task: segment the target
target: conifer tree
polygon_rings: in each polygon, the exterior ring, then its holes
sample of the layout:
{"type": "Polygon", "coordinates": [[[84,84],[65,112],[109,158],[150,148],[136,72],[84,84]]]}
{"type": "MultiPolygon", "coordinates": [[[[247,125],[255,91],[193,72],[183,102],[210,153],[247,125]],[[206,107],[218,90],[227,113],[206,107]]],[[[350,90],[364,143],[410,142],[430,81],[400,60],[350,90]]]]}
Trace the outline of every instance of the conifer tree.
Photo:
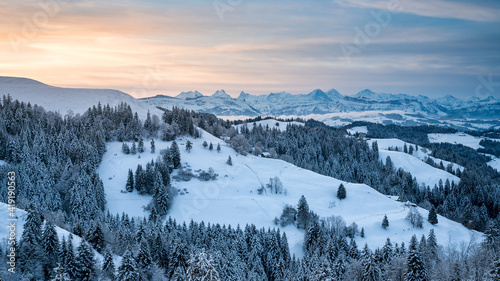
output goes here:
{"type": "Polygon", "coordinates": [[[45,258],[44,268],[44,272],[47,278],[51,277],[52,270],[57,264],[59,260],[60,246],[56,230],[54,225],[50,222],[46,222],[44,230],[42,236],[42,246],[44,250],[45,258]]]}
{"type": "Polygon", "coordinates": [[[189,265],[187,269],[187,281],[217,281],[221,280],[218,272],[215,267],[213,260],[208,258],[206,252],[205,254],[204,249],[196,255],[192,255],[190,260],[188,262],[189,265]]]}
{"type": "Polygon", "coordinates": [[[429,223],[434,224],[432,225],[436,225],[438,223],[438,219],[435,207],[433,206],[432,205],[431,209],[428,214],[428,219],[429,223]]]}
{"type": "Polygon", "coordinates": [[[190,152],[192,148],[193,148],[192,143],[189,139],[186,143],[186,151],[190,152]]]}
{"type": "Polygon", "coordinates": [[[132,170],[133,169],[129,169],[128,174],[128,176],[126,184],[126,191],[128,192],[132,192],[134,188],[134,176],[132,170]]]}
{"type": "Polygon", "coordinates": [[[96,262],[94,258],[94,254],[89,244],[83,240],[82,241],[77,250],[76,263],[76,279],[83,281],[91,281],[96,279],[96,262]]]}
{"type": "Polygon", "coordinates": [[[309,225],[311,218],[310,212],[309,211],[309,207],[307,201],[304,196],[303,194],[299,200],[297,210],[297,218],[296,220],[297,228],[302,229],[306,229],[309,225]]]}
{"type": "Polygon", "coordinates": [[[219,144],[218,142],[217,147],[216,149],[219,154],[221,150],[220,142],[219,144]]]}
{"type": "Polygon", "coordinates": [[[139,141],[138,145],[137,150],[139,153],[143,153],[145,149],[144,148],[144,142],[142,138],[140,138],[139,141]]]}
{"type": "Polygon", "coordinates": [[[156,148],[155,145],[154,139],[151,139],[150,145],[151,153],[155,153],[156,148]]]}
{"type": "Polygon", "coordinates": [[[127,143],[123,143],[122,146],[122,152],[126,154],[130,154],[130,149],[127,143]]]}
{"type": "Polygon", "coordinates": [[[341,183],[338,188],[337,193],[337,198],[341,200],[346,198],[346,190],[343,184],[341,183]]]}
{"type": "Polygon", "coordinates": [[[40,279],[44,279],[43,272],[43,250],[41,246],[42,234],[41,229],[42,219],[37,207],[30,206],[19,245],[19,250],[20,254],[19,261],[19,266],[21,273],[25,274],[25,275],[40,279]]]}
{"type": "Polygon", "coordinates": [[[170,151],[172,159],[173,168],[176,169],[180,168],[181,166],[181,155],[177,143],[174,141],[171,146],[170,149],[170,151]]]}
{"type": "Polygon", "coordinates": [[[77,275],[76,271],[77,271],[76,257],[75,256],[73,242],[73,237],[71,233],[68,238],[67,249],[67,253],[64,259],[65,261],[66,272],[67,272],[71,280],[75,279],[77,275]]]}
{"type": "Polygon", "coordinates": [[[139,276],[136,261],[132,254],[130,250],[127,250],[124,255],[122,261],[122,263],[118,269],[118,272],[117,279],[122,281],[137,281],[139,280],[139,276]]]}
{"type": "Polygon", "coordinates": [[[212,151],[213,149],[213,145],[211,141],[209,145],[209,150],[212,151]]]}
{"type": "Polygon", "coordinates": [[[389,222],[387,217],[385,214],[382,222],[382,228],[387,229],[388,225],[389,227],[389,222]]]}
{"type": "Polygon", "coordinates": [[[229,156],[226,162],[226,164],[232,166],[232,161],[231,156],[229,156]]]}
{"type": "Polygon", "coordinates": [[[418,250],[418,242],[415,234],[413,236],[410,243],[409,249],[409,253],[407,261],[407,269],[404,276],[404,281],[427,281],[429,280],[426,268],[420,253],[418,250]]]}
{"type": "Polygon", "coordinates": [[[367,245],[366,243],[362,253],[361,259],[362,263],[362,279],[360,280],[367,281],[377,281],[382,280],[381,271],[380,269],[374,261],[373,256],[373,255],[367,245]]]}
{"type": "Polygon", "coordinates": [[[208,147],[208,144],[205,140],[202,144],[203,147],[206,148],[208,147]]]}
{"type": "Polygon", "coordinates": [[[104,255],[104,259],[102,267],[102,273],[104,277],[112,281],[115,280],[115,267],[112,254],[108,247],[106,249],[104,255]]]}
{"type": "Polygon", "coordinates": [[[52,270],[54,271],[53,274],[54,277],[51,279],[49,280],[54,281],[69,281],[71,280],[68,275],[65,271],[65,269],[63,265],[60,264],[62,263],[57,263],[57,267],[56,267],[52,270]]]}
{"type": "Polygon", "coordinates": [[[105,244],[104,235],[102,228],[99,223],[96,223],[95,225],[87,237],[89,242],[92,247],[100,253],[101,253],[104,248],[105,244]]]}
{"type": "Polygon", "coordinates": [[[130,154],[135,155],[137,152],[137,147],[135,142],[134,140],[130,149],[130,154]]]}

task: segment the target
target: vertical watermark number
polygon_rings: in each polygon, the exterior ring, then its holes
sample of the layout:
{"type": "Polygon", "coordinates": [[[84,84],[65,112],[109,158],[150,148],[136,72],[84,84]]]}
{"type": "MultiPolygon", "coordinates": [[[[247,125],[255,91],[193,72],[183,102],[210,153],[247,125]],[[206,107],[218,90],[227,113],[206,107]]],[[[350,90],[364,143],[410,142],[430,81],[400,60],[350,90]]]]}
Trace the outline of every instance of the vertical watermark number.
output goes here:
{"type": "Polygon", "coordinates": [[[9,232],[7,256],[8,272],[15,274],[16,266],[16,227],[17,223],[16,208],[16,175],[14,171],[10,171],[7,175],[8,181],[7,190],[8,188],[8,214],[9,216],[7,226],[9,232]]]}

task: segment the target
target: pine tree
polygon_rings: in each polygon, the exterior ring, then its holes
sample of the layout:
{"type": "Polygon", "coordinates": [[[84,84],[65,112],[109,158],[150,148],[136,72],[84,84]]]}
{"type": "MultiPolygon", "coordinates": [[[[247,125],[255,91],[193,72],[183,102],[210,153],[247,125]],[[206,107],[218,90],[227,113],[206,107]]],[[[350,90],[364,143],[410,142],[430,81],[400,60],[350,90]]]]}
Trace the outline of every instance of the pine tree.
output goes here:
{"type": "Polygon", "coordinates": [[[19,250],[20,254],[19,261],[19,267],[22,274],[34,276],[33,278],[44,279],[43,272],[43,250],[41,246],[42,234],[41,230],[42,218],[36,207],[30,206],[19,245],[19,250]]]}
{"type": "Polygon", "coordinates": [[[203,147],[206,148],[208,147],[208,144],[205,140],[202,144],[203,147]]]}
{"type": "Polygon", "coordinates": [[[217,145],[216,151],[217,150],[218,153],[222,152],[221,151],[221,147],[219,142],[217,145]]]}
{"type": "Polygon", "coordinates": [[[153,260],[151,256],[151,253],[149,245],[146,239],[142,238],[140,242],[140,245],[139,252],[136,259],[138,264],[138,268],[145,269],[149,267],[153,264],[153,260]]]}
{"type": "Polygon", "coordinates": [[[96,223],[91,232],[87,237],[89,242],[92,247],[100,253],[101,253],[104,248],[105,243],[104,238],[104,234],[102,229],[99,223],[96,223]]]}
{"type": "Polygon", "coordinates": [[[213,149],[213,145],[211,141],[209,145],[209,150],[212,151],[213,149]]]}
{"type": "Polygon", "coordinates": [[[170,151],[172,158],[173,169],[177,169],[181,167],[181,155],[177,143],[174,141],[171,146],[170,149],[170,151]]]}
{"type": "Polygon", "coordinates": [[[389,222],[387,217],[385,214],[382,222],[382,228],[387,229],[388,225],[389,227],[389,222]]]}
{"type": "Polygon", "coordinates": [[[127,250],[124,255],[122,261],[122,263],[118,269],[118,272],[117,279],[121,281],[137,281],[139,280],[139,276],[136,261],[132,254],[130,250],[127,250]]]}
{"type": "Polygon", "coordinates": [[[187,281],[216,281],[221,280],[218,272],[215,267],[213,260],[208,258],[206,252],[205,254],[204,249],[196,255],[192,255],[190,260],[188,262],[189,265],[187,271],[187,281]]]}
{"type": "Polygon", "coordinates": [[[115,280],[115,267],[112,254],[110,250],[107,248],[105,251],[104,255],[104,259],[102,267],[102,272],[104,277],[110,280],[115,280]]]}
{"type": "Polygon", "coordinates": [[[303,194],[299,200],[297,210],[297,218],[296,220],[297,228],[302,229],[306,229],[309,225],[311,218],[310,212],[309,211],[309,207],[307,201],[304,196],[303,194]]]}
{"type": "Polygon", "coordinates": [[[430,260],[436,260],[438,256],[438,248],[437,239],[434,232],[434,228],[429,231],[429,234],[427,240],[427,248],[426,252],[430,260]]]}
{"type": "Polygon", "coordinates": [[[343,184],[341,183],[338,188],[337,193],[337,198],[341,200],[346,198],[346,190],[343,184]]]}
{"type": "Polygon", "coordinates": [[[433,206],[432,205],[431,209],[428,214],[428,219],[429,223],[434,224],[432,225],[436,225],[438,223],[438,219],[435,207],[433,206]]]}
{"type": "Polygon", "coordinates": [[[407,260],[407,271],[405,272],[404,279],[406,281],[429,281],[426,268],[424,263],[418,250],[418,242],[415,234],[413,236],[410,243],[408,259],[407,260]]]}
{"type": "Polygon", "coordinates": [[[134,188],[134,176],[131,168],[130,170],[129,168],[128,175],[126,186],[126,191],[128,192],[132,192],[134,188]]]}
{"type": "Polygon", "coordinates": [[[68,238],[67,249],[67,253],[64,259],[65,261],[66,271],[68,274],[71,280],[75,279],[77,275],[77,267],[75,253],[74,254],[73,237],[71,233],[68,238]]]}
{"type": "Polygon", "coordinates": [[[130,149],[130,154],[135,155],[137,152],[137,147],[135,142],[134,140],[130,149]]]}
{"type": "Polygon", "coordinates": [[[151,153],[155,153],[155,148],[156,150],[154,139],[151,139],[150,147],[151,151],[151,153]]]}
{"type": "Polygon", "coordinates": [[[76,279],[83,281],[91,281],[96,279],[96,262],[94,258],[94,254],[89,244],[83,240],[82,241],[77,250],[76,265],[76,279]]]}
{"type": "Polygon", "coordinates": [[[186,151],[190,152],[192,148],[193,148],[192,143],[189,139],[186,143],[186,151]]]}
{"type": "Polygon", "coordinates": [[[365,246],[362,252],[362,256],[361,257],[363,270],[362,273],[362,281],[377,281],[382,280],[381,275],[381,271],[380,269],[374,261],[373,256],[367,244],[365,244],[365,246]]]}
{"type": "Polygon", "coordinates": [[[232,161],[231,156],[229,156],[226,162],[226,164],[232,166],[232,161]]]}
{"type": "Polygon", "coordinates": [[[126,154],[130,154],[130,149],[127,143],[123,143],[122,146],[122,152],[126,154]]]}
{"type": "Polygon", "coordinates": [[[45,228],[42,235],[42,247],[43,245],[45,255],[44,272],[47,278],[51,276],[52,270],[56,265],[59,260],[60,246],[57,234],[55,227],[50,221],[45,224],[45,228]]]}
{"type": "Polygon", "coordinates": [[[138,145],[137,150],[139,153],[143,153],[145,151],[144,146],[144,142],[142,138],[140,138],[139,141],[138,145]]]}
{"type": "Polygon", "coordinates": [[[364,227],[362,227],[360,233],[360,237],[363,238],[365,237],[364,227]]]}
{"type": "Polygon", "coordinates": [[[153,275],[153,270],[155,266],[151,253],[149,245],[146,239],[142,238],[140,242],[139,251],[139,252],[136,259],[137,261],[139,271],[142,278],[147,280],[151,280],[153,275]]]}
{"type": "Polygon", "coordinates": [[[54,271],[53,275],[54,277],[50,280],[53,281],[69,281],[71,280],[65,270],[64,266],[63,266],[59,263],[57,263],[57,267],[56,267],[52,270],[54,271]]]}

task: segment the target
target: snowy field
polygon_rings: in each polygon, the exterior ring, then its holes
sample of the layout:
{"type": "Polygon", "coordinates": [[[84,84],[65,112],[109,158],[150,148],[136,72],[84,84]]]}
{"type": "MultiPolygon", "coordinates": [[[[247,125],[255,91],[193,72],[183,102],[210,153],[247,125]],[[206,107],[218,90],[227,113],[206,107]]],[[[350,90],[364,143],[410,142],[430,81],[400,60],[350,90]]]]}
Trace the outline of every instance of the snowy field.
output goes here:
{"type": "Polygon", "coordinates": [[[406,171],[411,172],[412,176],[416,178],[419,184],[424,184],[432,188],[436,185],[438,185],[440,178],[444,183],[447,178],[450,182],[454,181],[457,185],[460,179],[456,176],[449,173],[443,170],[433,167],[429,165],[417,158],[409,154],[403,152],[395,151],[380,150],[379,155],[381,159],[385,164],[387,156],[390,156],[395,168],[401,168],[406,171]]]}
{"type": "MultiPolygon", "coordinates": [[[[285,131],[287,126],[290,125],[296,125],[303,126],[304,124],[305,123],[295,121],[291,122],[287,122],[277,121],[274,119],[269,119],[267,120],[263,120],[255,122],[255,123],[258,127],[260,125],[264,128],[268,127],[271,129],[275,128],[280,130],[281,131],[285,131]]],[[[250,130],[254,127],[254,122],[249,122],[251,123],[237,125],[235,126],[239,131],[243,126],[247,126],[250,130]]]]}
{"type": "MultiPolygon", "coordinates": [[[[178,221],[188,222],[191,220],[225,224],[234,227],[238,224],[242,227],[250,222],[259,227],[275,227],[273,220],[281,215],[283,207],[287,204],[296,206],[301,195],[305,196],[311,209],[321,217],[342,216],[348,224],[354,222],[365,229],[366,238],[357,237],[357,242],[360,246],[366,243],[371,247],[381,247],[389,236],[394,243],[408,242],[413,234],[428,235],[429,229],[434,228],[440,244],[458,246],[462,243],[468,243],[472,235],[478,235],[459,224],[439,216],[439,225],[433,226],[425,221],[423,229],[414,229],[405,218],[409,210],[404,204],[379,193],[364,184],[344,183],[347,190],[347,198],[341,201],[336,198],[336,192],[341,181],[333,178],[324,176],[302,169],[283,161],[252,156],[240,156],[219,139],[204,132],[201,139],[188,139],[194,144],[191,153],[185,151],[186,138],[177,139],[182,155],[182,163],[196,174],[200,170],[208,170],[211,166],[218,175],[218,180],[205,182],[194,178],[188,182],[173,182],[173,186],[181,191],[183,195],[178,195],[169,214],[178,221]],[[257,194],[257,189],[275,177],[280,177],[287,195],[257,194]],[[222,148],[220,153],[202,147],[203,141],[212,142],[215,148],[219,142],[222,148]],[[390,226],[386,231],[380,227],[384,215],[388,216],[390,226]],[[226,165],[227,156],[232,156],[233,166],[226,165]]],[[[109,210],[113,213],[125,212],[132,216],[144,216],[149,214],[141,208],[149,202],[150,197],[138,195],[135,191],[131,193],[121,193],[125,186],[128,168],[135,170],[138,163],[144,164],[157,156],[160,149],[169,146],[170,142],[156,141],[157,153],[151,155],[148,144],[145,151],[139,159],[137,155],[126,155],[121,153],[121,143],[109,143],[102,163],[98,171],[104,183],[109,210]]],[[[286,232],[292,253],[302,257],[302,243],[304,231],[289,226],[281,230],[286,232]]],[[[426,218],[428,211],[419,208],[420,213],[426,218]]]]}
{"type": "Polygon", "coordinates": [[[347,132],[351,134],[352,135],[356,134],[357,133],[362,133],[367,134],[368,132],[367,126],[358,126],[356,127],[352,127],[354,128],[347,129],[347,132]]]}
{"type": "Polygon", "coordinates": [[[367,141],[370,145],[375,141],[377,142],[379,149],[379,156],[385,165],[386,157],[390,156],[393,163],[396,168],[401,168],[406,171],[411,172],[412,176],[417,178],[417,181],[421,184],[429,185],[432,189],[436,183],[437,185],[442,178],[443,183],[448,179],[457,183],[459,182],[459,178],[443,170],[436,168],[425,163],[426,158],[432,158],[437,165],[442,161],[445,167],[450,163],[455,171],[458,167],[461,171],[465,168],[457,164],[433,157],[427,154],[431,153],[431,151],[425,148],[419,147],[419,150],[414,150],[412,155],[403,152],[405,143],[409,149],[410,145],[415,148],[415,145],[410,143],[405,142],[398,139],[371,139],[367,141]],[[395,149],[397,147],[399,151],[388,151],[389,148],[395,149]]]}
{"type": "Polygon", "coordinates": [[[478,144],[480,141],[484,139],[484,138],[472,136],[464,133],[456,133],[454,134],[428,134],[429,141],[432,143],[440,143],[445,142],[443,143],[460,144],[470,147],[477,150],[478,148],[482,148],[482,146],[478,144]]]}
{"type": "MultiPolygon", "coordinates": [[[[428,134],[429,141],[432,143],[438,143],[445,142],[455,144],[461,144],[472,148],[476,150],[483,147],[479,144],[481,140],[486,139],[481,137],[476,137],[463,133],[457,133],[455,134],[428,134]]],[[[485,154],[493,159],[487,163],[490,166],[500,172],[500,158],[498,158],[493,155],[485,154]]],[[[496,141],[500,141],[500,140],[488,138],[490,140],[496,141]]]]}

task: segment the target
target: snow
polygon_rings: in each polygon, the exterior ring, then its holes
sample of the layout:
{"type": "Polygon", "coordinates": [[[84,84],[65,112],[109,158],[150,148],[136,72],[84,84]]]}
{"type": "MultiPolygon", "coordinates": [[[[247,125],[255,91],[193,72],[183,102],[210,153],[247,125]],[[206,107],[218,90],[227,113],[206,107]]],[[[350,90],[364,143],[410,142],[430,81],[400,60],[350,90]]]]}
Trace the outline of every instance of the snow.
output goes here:
{"type": "Polygon", "coordinates": [[[367,126],[356,126],[358,127],[354,127],[350,129],[347,129],[347,133],[348,132],[353,135],[354,134],[358,133],[362,133],[367,134],[368,132],[367,126]]]}
{"type": "Polygon", "coordinates": [[[3,160],[0,160],[0,165],[4,165],[7,163],[3,160]]]}
{"type": "MultiPolygon", "coordinates": [[[[257,126],[261,125],[264,129],[267,126],[272,129],[273,128],[279,129],[281,131],[285,131],[287,126],[290,125],[294,125],[303,126],[304,124],[305,123],[295,121],[289,122],[278,121],[274,119],[266,119],[268,120],[263,120],[255,122],[257,126]]],[[[238,125],[234,126],[240,131],[243,126],[247,126],[250,130],[254,127],[254,122],[249,122],[251,123],[238,125]]]]}
{"type": "Polygon", "coordinates": [[[108,104],[113,107],[118,105],[122,102],[125,102],[131,106],[133,112],[137,112],[141,119],[145,120],[148,110],[153,115],[162,116],[162,111],[121,91],[104,89],[88,89],[66,88],[55,87],[44,84],[34,80],[24,78],[4,77],[0,76],[0,96],[9,95],[14,99],[26,102],[30,102],[32,105],[37,104],[47,110],[56,111],[63,115],[67,114],[70,110],[75,114],[80,113],[84,113],[88,108],[98,104],[99,102],[103,105],[108,104]]]}
{"type": "Polygon", "coordinates": [[[417,158],[409,154],[403,152],[395,151],[379,150],[379,157],[385,164],[387,156],[390,156],[395,168],[401,168],[406,171],[411,172],[412,176],[416,178],[419,184],[424,184],[429,186],[433,188],[435,184],[438,185],[440,178],[444,183],[447,178],[450,182],[455,181],[453,182],[458,183],[460,179],[454,175],[440,169],[433,167],[429,165],[417,158]]]}
{"type": "MultiPolygon", "coordinates": [[[[470,231],[458,223],[439,217],[439,224],[433,227],[425,220],[423,229],[414,229],[405,218],[409,210],[404,204],[379,193],[367,185],[343,182],[347,190],[347,198],[341,201],[336,198],[336,191],[342,181],[300,168],[280,160],[251,156],[239,155],[221,140],[203,131],[201,139],[183,138],[177,139],[181,152],[183,166],[187,167],[195,173],[199,170],[208,170],[211,166],[218,175],[218,180],[205,182],[194,178],[188,182],[173,181],[173,186],[185,194],[176,196],[168,215],[180,222],[187,222],[191,220],[230,225],[234,227],[253,223],[259,228],[277,227],[273,222],[274,218],[280,216],[283,208],[287,203],[295,207],[301,195],[305,196],[311,209],[321,217],[342,216],[348,225],[354,222],[365,229],[366,238],[356,237],[358,245],[368,244],[371,248],[383,246],[387,237],[396,243],[408,242],[413,234],[427,235],[430,229],[434,228],[440,244],[457,247],[462,243],[468,243],[472,234],[478,236],[477,232],[470,231]],[[276,176],[280,178],[286,191],[286,195],[258,194],[257,189],[276,176]],[[202,147],[203,140],[222,147],[221,154],[202,147]],[[385,214],[389,217],[390,226],[386,231],[380,227],[385,214]],[[185,152],[185,144],[188,139],[194,144],[191,153],[185,152]],[[229,155],[232,159],[233,166],[225,164],[229,155]]],[[[141,208],[148,203],[151,197],[147,196],[140,196],[136,193],[120,193],[125,186],[128,168],[135,169],[138,163],[144,164],[157,156],[158,152],[152,155],[147,148],[141,157],[122,154],[120,143],[108,143],[106,153],[98,171],[103,180],[110,213],[125,212],[132,216],[145,216],[149,214],[141,208]]],[[[286,232],[291,252],[300,258],[303,254],[302,247],[304,232],[290,225],[281,230],[286,232]]],[[[156,141],[157,152],[172,143],[159,141],[156,141]]],[[[426,218],[428,211],[419,208],[420,213],[426,218]]]]}
{"type": "Polygon", "coordinates": [[[490,156],[494,159],[490,161],[487,164],[493,168],[500,172],[500,158],[495,157],[491,155],[490,156]]]}
{"type": "Polygon", "coordinates": [[[429,141],[432,143],[440,143],[445,142],[443,143],[461,144],[465,146],[467,146],[477,150],[478,148],[482,148],[482,146],[478,144],[480,141],[484,139],[484,138],[472,136],[464,133],[456,132],[458,133],[452,134],[428,134],[429,141]]]}
{"type": "MultiPolygon", "coordinates": [[[[412,156],[424,162],[430,157],[437,165],[442,161],[445,168],[451,163],[453,170],[460,169],[462,172],[464,169],[464,167],[455,163],[444,160],[431,156],[432,151],[429,149],[420,146],[418,151],[415,149],[416,145],[411,143],[405,142],[401,140],[397,139],[371,139],[367,141],[371,147],[372,142],[376,141],[379,148],[379,150],[389,150],[390,147],[393,151],[396,147],[400,152],[404,151],[404,145],[406,144],[408,148],[413,145],[414,149],[412,156]]],[[[402,167],[400,167],[407,171],[409,171],[414,174],[413,170],[407,170],[402,167]]],[[[383,160],[385,161],[385,156],[383,160]]],[[[449,173],[446,174],[450,175],[449,173]]]]}

